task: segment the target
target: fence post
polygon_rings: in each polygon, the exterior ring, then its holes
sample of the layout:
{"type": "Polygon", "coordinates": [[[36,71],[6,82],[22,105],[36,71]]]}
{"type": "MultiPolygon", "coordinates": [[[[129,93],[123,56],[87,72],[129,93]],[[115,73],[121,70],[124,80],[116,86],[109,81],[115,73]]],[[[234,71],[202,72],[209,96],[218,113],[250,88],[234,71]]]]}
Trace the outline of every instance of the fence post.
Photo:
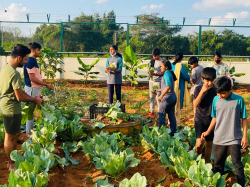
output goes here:
{"type": "Polygon", "coordinates": [[[61,22],[60,33],[60,51],[63,52],[63,22],[61,22]]]}
{"type": "Polygon", "coordinates": [[[199,32],[198,45],[198,55],[200,55],[201,49],[201,39],[202,27],[203,26],[199,25],[199,32]]]}
{"type": "Polygon", "coordinates": [[[129,24],[127,24],[127,46],[129,46],[129,24]]]}

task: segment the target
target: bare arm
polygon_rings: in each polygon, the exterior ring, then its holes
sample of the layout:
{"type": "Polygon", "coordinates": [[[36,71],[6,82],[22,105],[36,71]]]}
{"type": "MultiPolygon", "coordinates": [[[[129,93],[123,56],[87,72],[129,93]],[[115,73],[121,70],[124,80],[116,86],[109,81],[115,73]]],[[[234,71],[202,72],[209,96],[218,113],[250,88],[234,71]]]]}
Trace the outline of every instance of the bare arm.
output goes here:
{"type": "Polygon", "coordinates": [[[197,83],[196,82],[196,79],[194,79],[190,78],[190,82],[193,84],[197,83]]]}
{"type": "Polygon", "coordinates": [[[33,102],[37,104],[41,104],[43,102],[43,98],[42,100],[39,96],[35,97],[32,97],[30,96],[26,93],[20,88],[21,89],[18,89],[14,90],[16,97],[18,101],[29,102],[33,102]]]}
{"type": "Polygon", "coordinates": [[[208,129],[206,132],[202,133],[201,138],[201,140],[204,140],[206,136],[208,136],[214,128],[216,124],[216,118],[212,118],[212,120],[208,129]]]}
{"type": "Polygon", "coordinates": [[[165,94],[170,90],[171,86],[167,86],[163,91],[159,97],[158,96],[158,100],[160,103],[162,99],[165,94]]]}
{"type": "Polygon", "coordinates": [[[242,119],[243,134],[243,137],[241,143],[242,148],[245,149],[248,145],[248,140],[247,133],[248,127],[247,122],[247,118],[243,118],[245,119],[242,119]]]}
{"type": "Polygon", "coordinates": [[[55,88],[51,85],[49,84],[48,84],[45,82],[41,81],[36,78],[34,73],[29,73],[29,77],[31,81],[37,84],[45,86],[51,90],[55,88]]]}

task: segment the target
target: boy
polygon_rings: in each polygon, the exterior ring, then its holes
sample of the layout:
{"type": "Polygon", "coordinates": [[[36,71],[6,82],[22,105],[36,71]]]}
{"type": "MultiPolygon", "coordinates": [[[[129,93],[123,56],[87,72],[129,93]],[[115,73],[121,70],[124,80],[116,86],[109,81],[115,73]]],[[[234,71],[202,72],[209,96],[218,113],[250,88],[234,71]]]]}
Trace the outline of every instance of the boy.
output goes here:
{"type": "Polygon", "coordinates": [[[43,100],[39,97],[31,97],[22,90],[21,79],[20,73],[15,69],[18,67],[23,67],[24,64],[27,63],[28,54],[30,53],[30,50],[25,46],[18,44],[11,50],[11,58],[8,64],[3,67],[0,72],[0,108],[3,115],[3,120],[5,128],[5,135],[4,146],[5,152],[7,156],[8,162],[7,166],[10,171],[15,169],[14,162],[10,158],[10,153],[16,149],[16,144],[18,136],[20,132],[21,120],[22,116],[21,111],[21,101],[26,102],[33,102],[37,104],[41,104],[43,100]]]}
{"type": "Polygon", "coordinates": [[[198,63],[198,59],[194,56],[193,56],[189,58],[188,63],[192,69],[191,75],[190,77],[190,81],[192,85],[190,93],[192,97],[193,93],[194,95],[194,91],[197,86],[202,85],[201,74],[202,70],[204,69],[203,66],[199,65],[198,63]]]}
{"type": "Polygon", "coordinates": [[[217,94],[213,101],[211,115],[213,119],[207,131],[202,134],[202,139],[209,135],[214,128],[214,138],[213,142],[214,150],[214,172],[219,172],[223,175],[225,163],[227,156],[227,149],[229,149],[233,164],[236,171],[238,182],[242,187],[246,186],[245,185],[244,167],[241,161],[241,146],[244,150],[248,146],[247,129],[247,117],[245,104],[244,100],[241,96],[234,94],[231,90],[231,81],[226,77],[220,77],[215,80],[214,85],[215,90],[217,94]],[[242,118],[243,136],[241,129],[241,120],[242,118]]]}
{"type": "Polygon", "coordinates": [[[153,85],[158,85],[159,90],[160,89],[160,85],[161,79],[164,73],[162,73],[160,68],[161,64],[162,60],[163,61],[160,57],[160,50],[156,48],[157,49],[153,49],[152,54],[153,58],[150,62],[150,67],[154,68],[154,72],[153,73],[149,73],[152,77],[153,78],[149,80],[149,86],[150,104],[150,111],[149,116],[154,116],[155,104],[155,98],[157,101],[157,106],[159,106],[158,99],[161,93],[160,92],[154,93],[153,92],[153,85]]]}
{"type": "MultiPolygon", "coordinates": [[[[33,42],[28,44],[31,51],[30,56],[29,56],[26,64],[25,64],[23,68],[24,72],[25,88],[25,92],[29,95],[34,97],[35,96],[40,96],[41,92],[41,85],[45,86],[51,90],[54,89],[53,86],[50,85],[45,82],[42,81],[42,78],[40,73],[38,64],[36,60],[36,58],[40,56],[41,52],[41,45],[35,42],[33,42]]],[[[33,129],[34,121],[35,120],[30,120],[26,122],[26,133],[27,133],[29,137],[32,129],[33,129]]]]}
{"type": "MultiPolygon", "coordinates": [[[[201,78],[203,82],[203,85],[200,85],[195,88],[194,95],[194,99],[193,103],[195,116],[194,118],[195,124],[196,140],[196,144],[195,148],[197,155],[203,154],[202,153],[203,142],[201,141],[201,137],[202,133],[206,131],[208,128],[210,124],[212,119],[211,116],[211,109],[213,100],[216,95],[216,93],[213,87],[213,83],[216,78],[216,71],[214,68],[208,67],[203,69],[201,73],[201,78]]],[[[208,137],[205,138],[205,162],[208,163],[210,162],[210,158],[212,150],[213,132],[213,130],[208,137]]]]}

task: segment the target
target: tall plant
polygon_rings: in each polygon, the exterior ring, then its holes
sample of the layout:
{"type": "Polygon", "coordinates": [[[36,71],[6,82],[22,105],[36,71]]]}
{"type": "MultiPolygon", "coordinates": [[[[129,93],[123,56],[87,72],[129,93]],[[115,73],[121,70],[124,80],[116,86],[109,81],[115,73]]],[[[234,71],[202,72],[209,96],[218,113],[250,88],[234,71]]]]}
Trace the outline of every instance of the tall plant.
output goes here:
{"type": "Polygon", "coordinates": [[[233,67],[235,66],[231,67],[231,63],[230,61],[229,67],[229,71],[230,77],[231,77],[233,81],[233,85],[235,85],[240,84],[236,82],[234,77],[240,77],[245,75],[245,73],[235,73],[235,67],[233,67]]]}
{"type": "Polygon", "coordinates": [[[136,69],[142,69],[147,66],[149,65],[147,64],[141,64],[143,59],[137,60],[137,58],[132,49],[131,46],[127,46],[125,52],[123,54],[125,63],[122,65],[126,68],[125,69],[130,71],[129,75],[124,75],[122,78],[125,80],[129,80],[131,83],[131,88],[134,84],[135,85],[139,83],[134,79],[137,78],[145,78],[148,76],[142,75],[138,75],[138,70],[136,69]]]}
{"type": "Polygon", "coordinates": [[[51,78],[54,79],[56,75],[56,72],[60,72],[60,73],[64,72],[64,70],[57,66],[64,64],[62,60],[63,58],[61,54],[57,53],[57,51],[51,49],[46,47],[44,47],[43,49],[42,47],[42,52],[40,56],[40,57],[37,58],[38,63],[40,67],[40,72],[45,74],[44,75],[48,78],[47,79],[51,78]]]}
{"type": "Polygon", "coordinates": [[[84,63],[78,56],[77,59],[79,63],[82,67],[78,67],[78,68],[80,72],[73,72],[79,75],[81,75],[85,78],[83,80],[85,84],[86,84],[89,78],[93,78],[91,79],[97,78],[97,76],[90,76],[94,74],[96,75],[100,73],[101,72],[90,72],[93,67],[98,63],[100,59],[95,60],[92,64],[88,65],[84,64],[84,63]]]}

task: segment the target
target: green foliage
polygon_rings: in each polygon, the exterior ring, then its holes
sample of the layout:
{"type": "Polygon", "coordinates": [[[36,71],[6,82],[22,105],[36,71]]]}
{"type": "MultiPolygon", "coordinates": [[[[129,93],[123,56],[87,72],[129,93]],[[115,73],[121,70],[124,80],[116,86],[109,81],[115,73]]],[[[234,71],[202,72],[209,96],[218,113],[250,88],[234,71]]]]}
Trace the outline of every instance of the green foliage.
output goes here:
{"type": "Polygon", "coordinates": [[[106,173],[110,175],[115,178],[118,178],[121,174],[129,169],[129,167],[134,167],[138,165],[140,161],[140,160],[134,158],[134,154],[132,150],[128,148],[123,151],[122,152],[122,148],[124,144],[122,141],[118,142],[117,141],[114,133],[112,135],[107,137],[108,134],[106,133],[101,132],[100,135],[94,135],[93,139],[90,140],[90,142],[84,142],[83,145],[83,151],[92,163],[94,163],[97,169],[102,169],[104,173],[106,173]]]}
{"type": "Polygon", "coordinates": [[[82,67],[78,67],[78,68],[80,72],[73,72],[79,75],[81,75],[85,78],[83,80],[85,84],[86,84],[89,78],[93,78],[91,79],[98,78],[95,76],[90,76],[94,74],[95,75],[99,74],[101,72],[91,72],[91,69],[98,63],[100,59],[95,60],[92,64],[88,65],[84,64],[84,63],[78,56],[77,59],[79,63],[82,67]]]}
{"type": "Polygon", "coordinates": [[[191,73],[192,70],[189,64],[187,63],[182,63],[189,74],[190,73],[191,73]]]}
{"type": "Polygon", "coordinates": [[[135,173],[131,178],[129,181],[127,178],[121,181],[121,184],[120,182],[119,187],[146,187],[147,185],[147,181],[145,176],[141,176],[141,174],[139,173],[135,173]]]}
{"type": "Polygon", "coordinates": [[[98,179],[96,184],[91,187],[114,187],[114,185],[109,183],[108,180],[108,178],[104,179],[106,180],[98,179]]]}
{"type": "Polygon", "coordinates": [[[188,171],[188,178],[191,182],[194,185],[200,187],[214,186],[214,187],[218,186],[222,186],[221,187],[226,185],[225,178],[220,175],[220,173],[216,173],[214,174],[212,170],[212,166],[209,162],[209,164],[205,164],[205,160],[203,159],[199,159],[194,163],[192,165],[188,171]]]}
{"type": "Polygon", "coordinates": [[[137,78],[144,78],[148,76],[138,75],[138,70],[136,69],[142,69],[148,65],[146,64],[141,64],[142,60],[137,60],[137,58],[132,49],[131,46],[128,46],[123,54],[125,63],[122,65],[126,68],[125,69],[130,71],[129,75],[124,75],[123,78],[125,80],[129,80],[131,83],[131,88],[134,84],[135,85],[139,83],[134,79],[137,78]]]}
{"type": "Polygon", "coordinates": [[[63,63],[62,58],[63,58],[61,54],[57,53],[57,51],[51,49],[46,47],[45,47],[40,51],[42,51],[41,55],[37,59],[40,69],[40,70],[47,78],[47,79],[51,78],[54,79],[56,75],[57,72],[62,73],[65,71],[60,67],[57,67],[63,65],[63,63]]]}
{"type": "Polygon", "coordinates": [[[4,143],[2,142],[4,142],[5,134],[5,129],[4,124],[0,124],[0,142],[4,143]]]}
{"type": "Polygon", "coordinates": [[[233,81],[233,85],[237,85],[239,83],[236,82],[234,77],[240,77],[245,75],[245,73],[235,73],[235,67],[233,67],[235,66],[231,67],[231,63],[230,61],[229,67],[229,71],[230,77],[231,77],[233,81]]]}

